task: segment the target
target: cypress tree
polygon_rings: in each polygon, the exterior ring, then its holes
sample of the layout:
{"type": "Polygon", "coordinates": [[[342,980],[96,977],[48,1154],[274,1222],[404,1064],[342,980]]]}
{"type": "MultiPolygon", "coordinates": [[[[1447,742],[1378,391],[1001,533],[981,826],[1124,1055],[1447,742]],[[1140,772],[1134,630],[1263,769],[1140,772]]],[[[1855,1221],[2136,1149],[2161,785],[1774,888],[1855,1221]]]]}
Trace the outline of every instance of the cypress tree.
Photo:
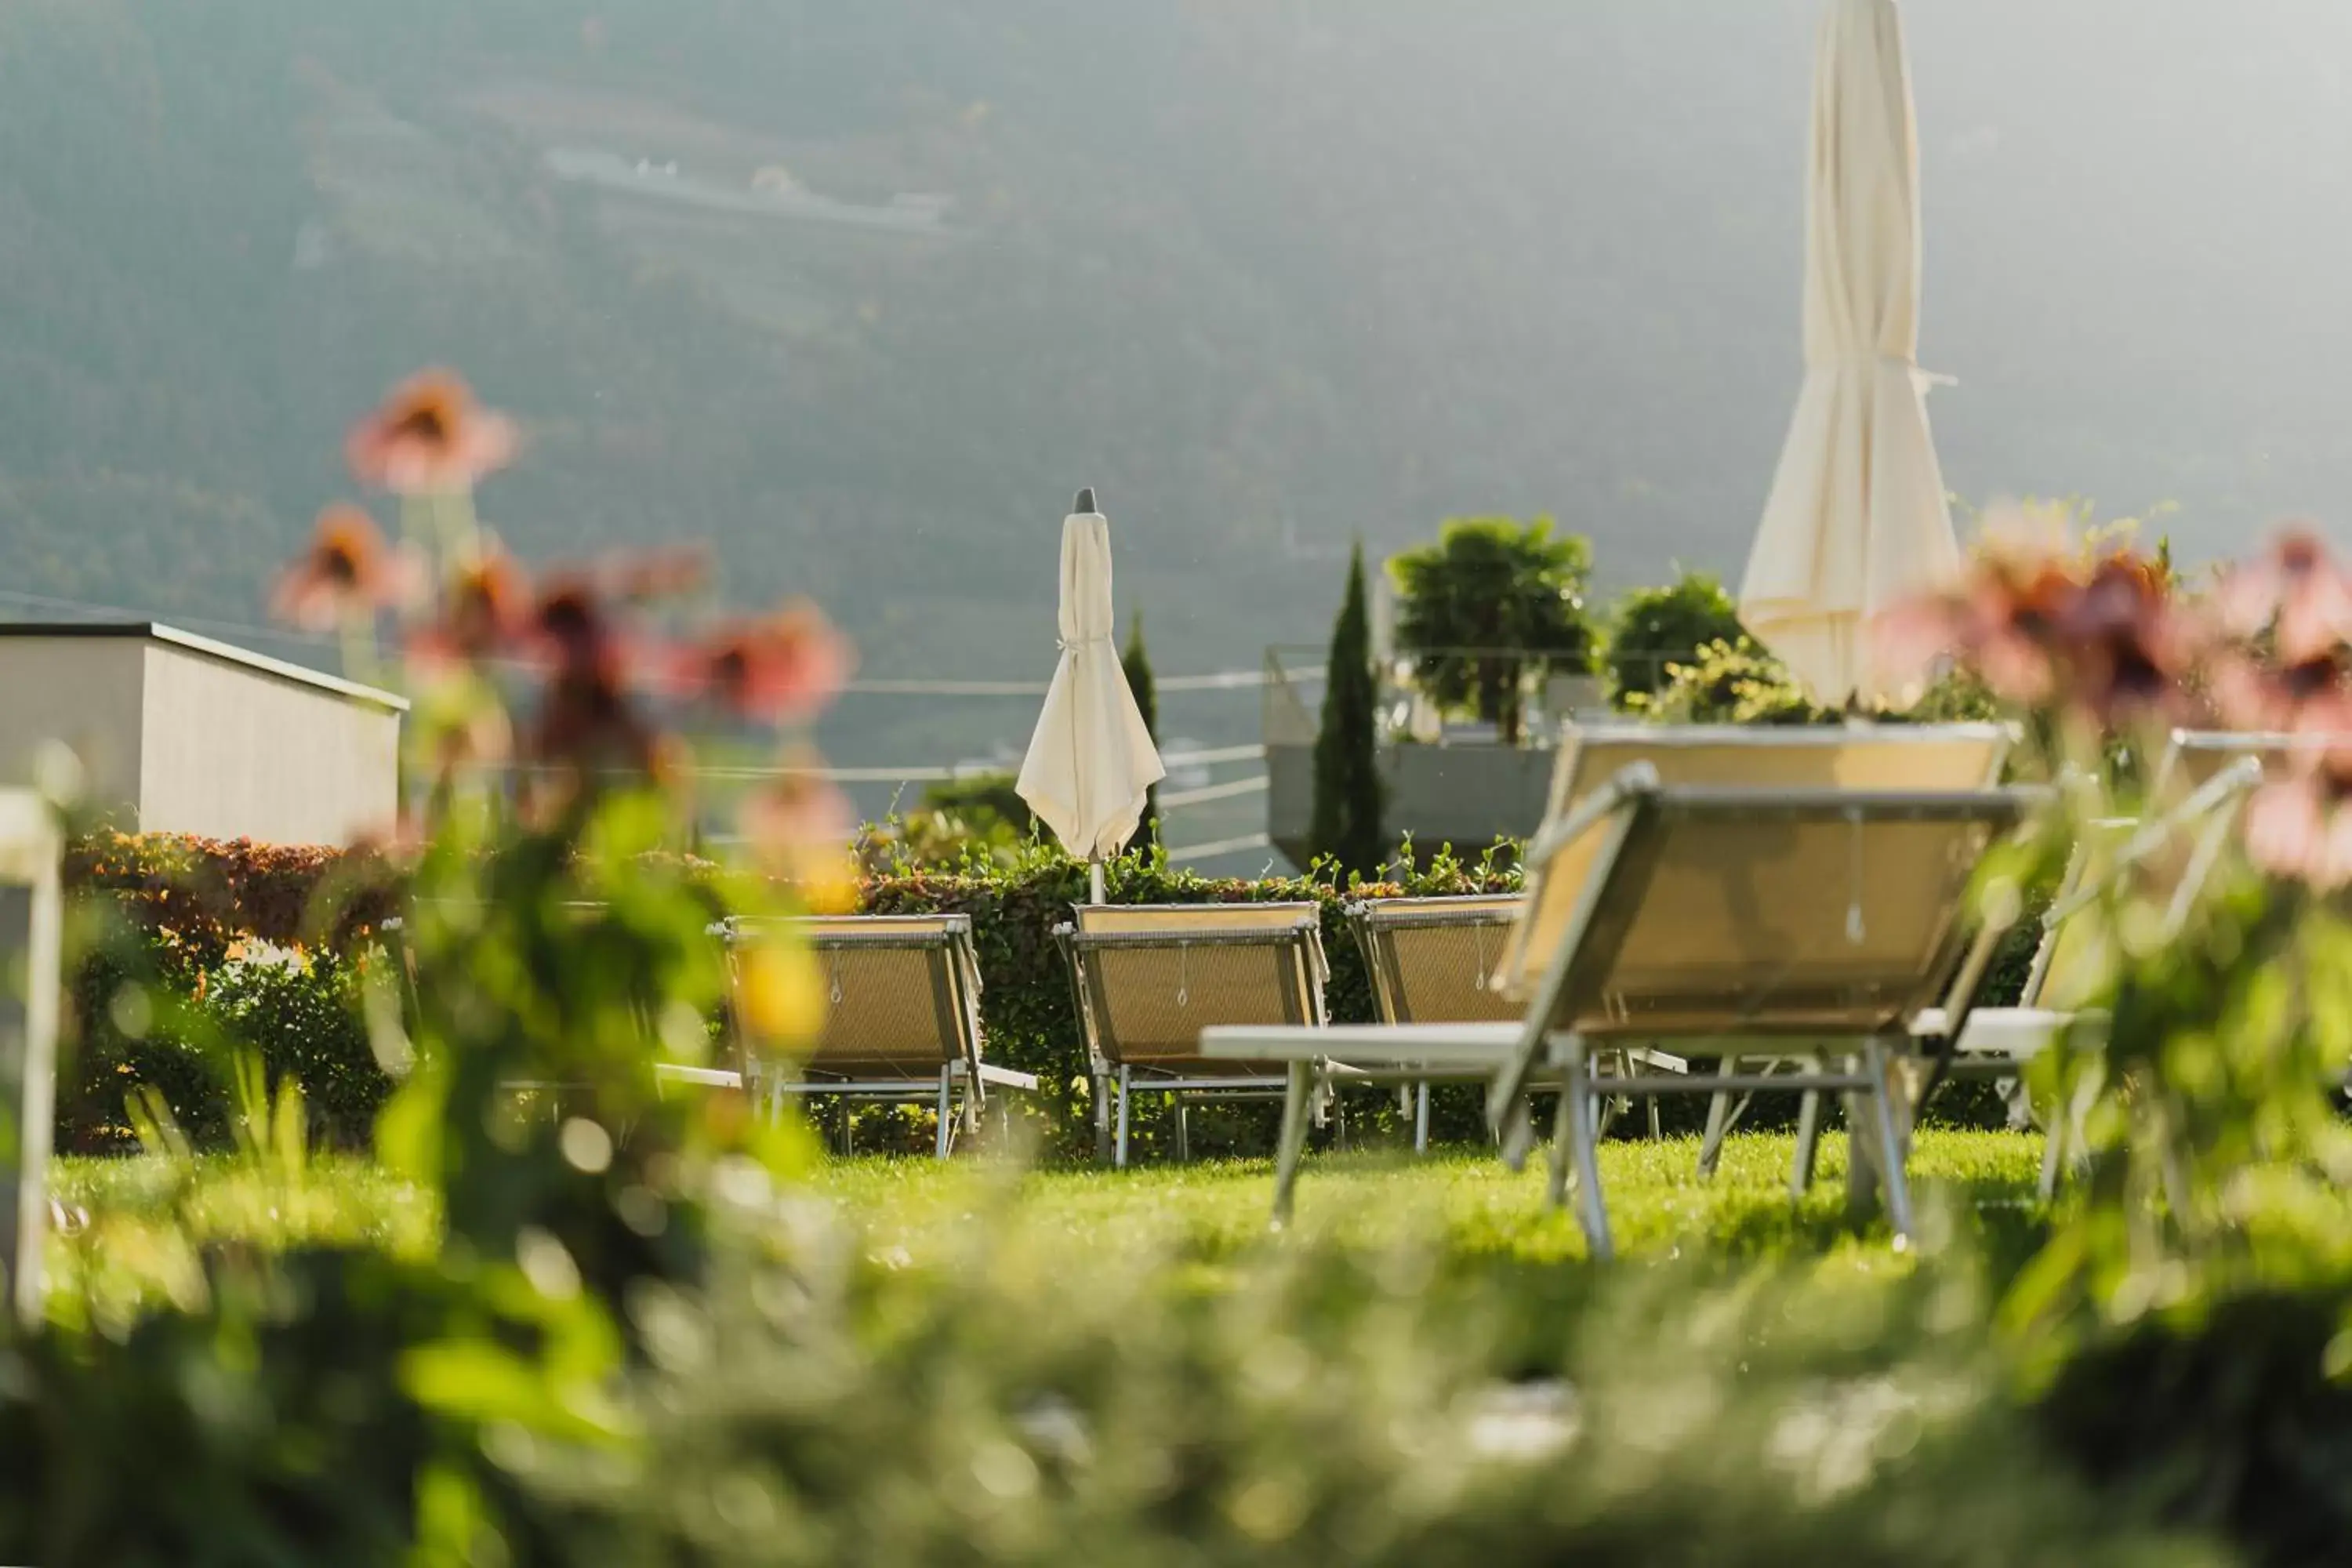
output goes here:
{"type": "MultiPolygon", "coordinates": [[[[1130,635],[1121,657],[1122,668],[1134,700],[1155,746],[1160,741],[1154,678],[1143,637],[1140,610],[1132,616],[1130,635]]],[[[1147,846],[1157,834],[1159,815],[1158,786],[1149,790],[1145,814],[1136,837],[1129,843],[1129,849],[1147,846]]]]}
{"type": "Polygon", "coordinates": [[[1314,854],[1333,859],[1341,876],[1352,872],[1376,877],[1389,852],[1381,823],[1384,790],[1378,772],[1376,736],[1377,693],[1371,666],[1370,625],[1360,541],[1352,552],[1344,600],[1333,631],[1314,767],[1314,799],[1309,837],[1314,854]]]}

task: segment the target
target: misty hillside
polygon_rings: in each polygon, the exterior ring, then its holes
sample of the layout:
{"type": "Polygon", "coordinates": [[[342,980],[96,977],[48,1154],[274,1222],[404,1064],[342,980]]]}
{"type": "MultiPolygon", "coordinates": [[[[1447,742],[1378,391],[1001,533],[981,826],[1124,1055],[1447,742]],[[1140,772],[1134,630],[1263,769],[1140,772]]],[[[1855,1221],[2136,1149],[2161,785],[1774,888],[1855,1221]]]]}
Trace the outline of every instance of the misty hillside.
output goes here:
{"type": "MultiPolygon", "coordinates": [[[[398,374],[446,361],[527,422],[530,453],[485,497],[494,522],[539,557],[672,536],[717,540],[736,600],[807,588],[859,633],[870,672],[1034,676],[1050,659],[1055,530],[1075,485],[1100,486],[1118,537],[1121,600],[1146,609],[1163,670],[1252,663],[1258,643],[1319,639],[1350,535],[1392,548],[1454,511],[1546,510],[1594,536],[1608,581],[1654,577],[1674,559],[1737,572],[1793,395],[1811,0],[1276,0],[1244,5],[1182,0],[420,0],[397,7],[280,0],[14,0],[0,11],[0,525],[14,611],[47,594],[227,620],[253,618],[260,579],[340,488],[338,432],[398,374]]],[[[2231,547],[2282,511],[2342,512],[2352,487],[2336,384],[2351,337],[2352,236],[2338,193],[2352,177],[2352,15],[2334,0],[1915,0],[1909,9],[1929,205],[1925,364],[1958,379],[1932,403],[1951,481],[1964,494],[2084,492],[2115,510],[2177,502],[2166,524],[2189,553],[2231,547]]]]}

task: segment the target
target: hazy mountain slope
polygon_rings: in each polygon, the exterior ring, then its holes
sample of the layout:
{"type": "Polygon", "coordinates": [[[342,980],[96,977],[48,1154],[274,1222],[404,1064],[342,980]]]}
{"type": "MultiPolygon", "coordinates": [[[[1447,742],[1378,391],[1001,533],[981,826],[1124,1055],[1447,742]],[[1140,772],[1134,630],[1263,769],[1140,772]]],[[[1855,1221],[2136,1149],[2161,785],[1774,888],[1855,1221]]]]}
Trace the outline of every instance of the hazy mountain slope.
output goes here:
{"type": "MultiPolygon", "coordinates": [[[[1072,486],[1100,485],[1119,528],[1122,595],[1150,610],[1163,670],[1248,662],[1257,642],[1319,637],[1349,536],[1400,544],[1452,510],[1551,510],[1595,536],[1606,577],[1633,581],[1680,559],[1737,571],[1797,377],[1796,293],[1811,0],[1496,0],[1444,8],[1413,0],[513,0],[373,7],[281,0],[18,0],[0,12],[0,532],[11,590],[249,617],[258,579],[337,489],[336,434],[388,379],[423,362],[454,362],[530,426],[531,455],[487,500],[517,542],[541,556],[667,535],[718,540],[738,599],[808,586],[862,634],[871,668],[1020,676],[1049,660],[1054,530],[1072,486]]],[[[1910,6],[1930,218],[1926,363],[1960,378],[1933,404],[1953,484],[1968,495],[2075,489],[2126,508],[2172,499],[2186,547],[2227,548],[2278,511],[2338,505],[2352,477],[2335,405],[2352,237],[2336,199],[2352,146],[2342,73],[2352,18],[2325,0],[1918,3],[1910,6]]],[[[1014,727],[1002,713],[906,710],[861,721],[884,741],[973,746],[1014,727]]]]}

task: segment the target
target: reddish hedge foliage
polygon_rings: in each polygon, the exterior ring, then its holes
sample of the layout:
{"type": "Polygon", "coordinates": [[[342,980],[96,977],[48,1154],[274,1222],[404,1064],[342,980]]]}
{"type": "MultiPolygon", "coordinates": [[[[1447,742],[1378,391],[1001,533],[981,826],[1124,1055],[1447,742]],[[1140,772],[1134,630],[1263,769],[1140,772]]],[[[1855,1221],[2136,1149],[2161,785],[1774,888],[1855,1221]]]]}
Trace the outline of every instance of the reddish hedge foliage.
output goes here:
{"type": "Polygon", "coordinates": [[[68,889],[111,894],[122,914],[148,931],[165,936],[199,966],[215,963],[238,941],[257,938],[286,946],[322,947],[346,953],[362,942],[397,910],[403,891],[400,869],[373,851],[215,840],[187,836],[100,834],[77,841],[68,851],[65,875],[68,889]]]}

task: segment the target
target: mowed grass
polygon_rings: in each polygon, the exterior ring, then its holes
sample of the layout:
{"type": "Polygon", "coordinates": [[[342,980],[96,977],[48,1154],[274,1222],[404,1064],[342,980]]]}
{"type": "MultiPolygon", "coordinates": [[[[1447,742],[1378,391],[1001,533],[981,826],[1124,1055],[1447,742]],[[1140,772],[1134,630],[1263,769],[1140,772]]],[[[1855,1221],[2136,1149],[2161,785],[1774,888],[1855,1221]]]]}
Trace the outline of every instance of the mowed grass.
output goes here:
{"type": "MultiPolygon", "coordinates": [[[[1268,1244],[1273,1183],[1270,1160],[1223,1161],[1130,1170],[1024,1170],[983,1163],[853,1159],[829,1166],[821,1188],[863,1222],[877,1243],[918,1261],[975,1229],[1028,1232],[1099,1254],[1130,1252],[1221,1265],[1254,1255],[1268,1244]]],[[[1714,1179],[1698,1178],[1696,1139],[1611,1141],[1601,1148],[1601,1183],[1618,1249],[1625,1257],[1713,1254],[1729,1261],[1868,1251],[1891,1257],[1884,1221],[1849,1215],[1845,1139],[1825,1137],[1813,1187],[1801,1202],[1787,1191],[1793,1138],[1767,1134],[1732,1137],[1714,1179]]],[[[1409,1237],[1437,1246],[1455,1258],[1543,1265],[1580,1261],[1587,1249],[1574,1217],[1546,1204],[1542,1152],[1516,1173],[1485,1149],[1446,1149],[1418,1160],[1403,1151],[1310,1155],[1300,1183],[1292,1234],[1349,1247],[1381,1247],[1409,1237]]],[[[1999,1239],[2039,1227],[2033,1195],[2042,1141],[2030,1134],[1928,1130],[1920,1134],[1909,1166],[1924,1233],[1938,1237],[1958,1228],[1999,1239]]]]}
{"type": "MultiPolygon", "coordinates": [[[[1547,1205],[1541,1155],[1515,1173],[1484,1149],[1451,1149],[1417,1159],[1400,1150],[1309,1156],[1291,1230],[1270,1234],[1271,1162],[1221,1161],[1129,1170],[1031,1168],[1006,1159],[861,1158],[829,1162],[815,1173],[812,1195],[858,1227],[869,1257],[888,1268],[946,1268],[982,1250],[1007,1250],[1077,1273],[1099,1268],[1164,1270],[1184,1288],[1209,1289],[1302,1242],[1370,1251],[1417,1247],[1451,1274],[1533,1281],[1583,1276],[1584,1240],[1572,1216],[1547,1205]]],[[[438,1222],[430,1202],[364,1159],[319,1159],[296,1174],[225,1158],[184,1163],[144,1158],[60,1161],[55,1193],[81,1219],[50,1247],[52,1312],[67,1319],[120,1319],[144,1300],[200,1299],[204,1247],[362,1244],[421,1254],[436,1244],[438,1222]]],[[[1612,1141],[1601,1148],[1602,1184],[1619,1250],[1629,1259],[1711,1259],[1730,1269],[1764,1262],[1816,1260],[1868,1274],[1905,1267],[1880,1220],[1848,1214],[1844,1138],[1827,1136],[1811,1193],[1792,1203],[1786,1187],[1793,1140],[1768,1134],[1733,1137],[1713,1180],[1697,1178],[1696,1140],[1612,1141]]],[[[1994,1256],[2018,1256],[2041,1229],[2032,1194],[2041,1142],[2029,1134],[1928,1131],[1920,1133],[1911,1166],[1924,1237],[1969,1236],[1994,1256]]]]}

